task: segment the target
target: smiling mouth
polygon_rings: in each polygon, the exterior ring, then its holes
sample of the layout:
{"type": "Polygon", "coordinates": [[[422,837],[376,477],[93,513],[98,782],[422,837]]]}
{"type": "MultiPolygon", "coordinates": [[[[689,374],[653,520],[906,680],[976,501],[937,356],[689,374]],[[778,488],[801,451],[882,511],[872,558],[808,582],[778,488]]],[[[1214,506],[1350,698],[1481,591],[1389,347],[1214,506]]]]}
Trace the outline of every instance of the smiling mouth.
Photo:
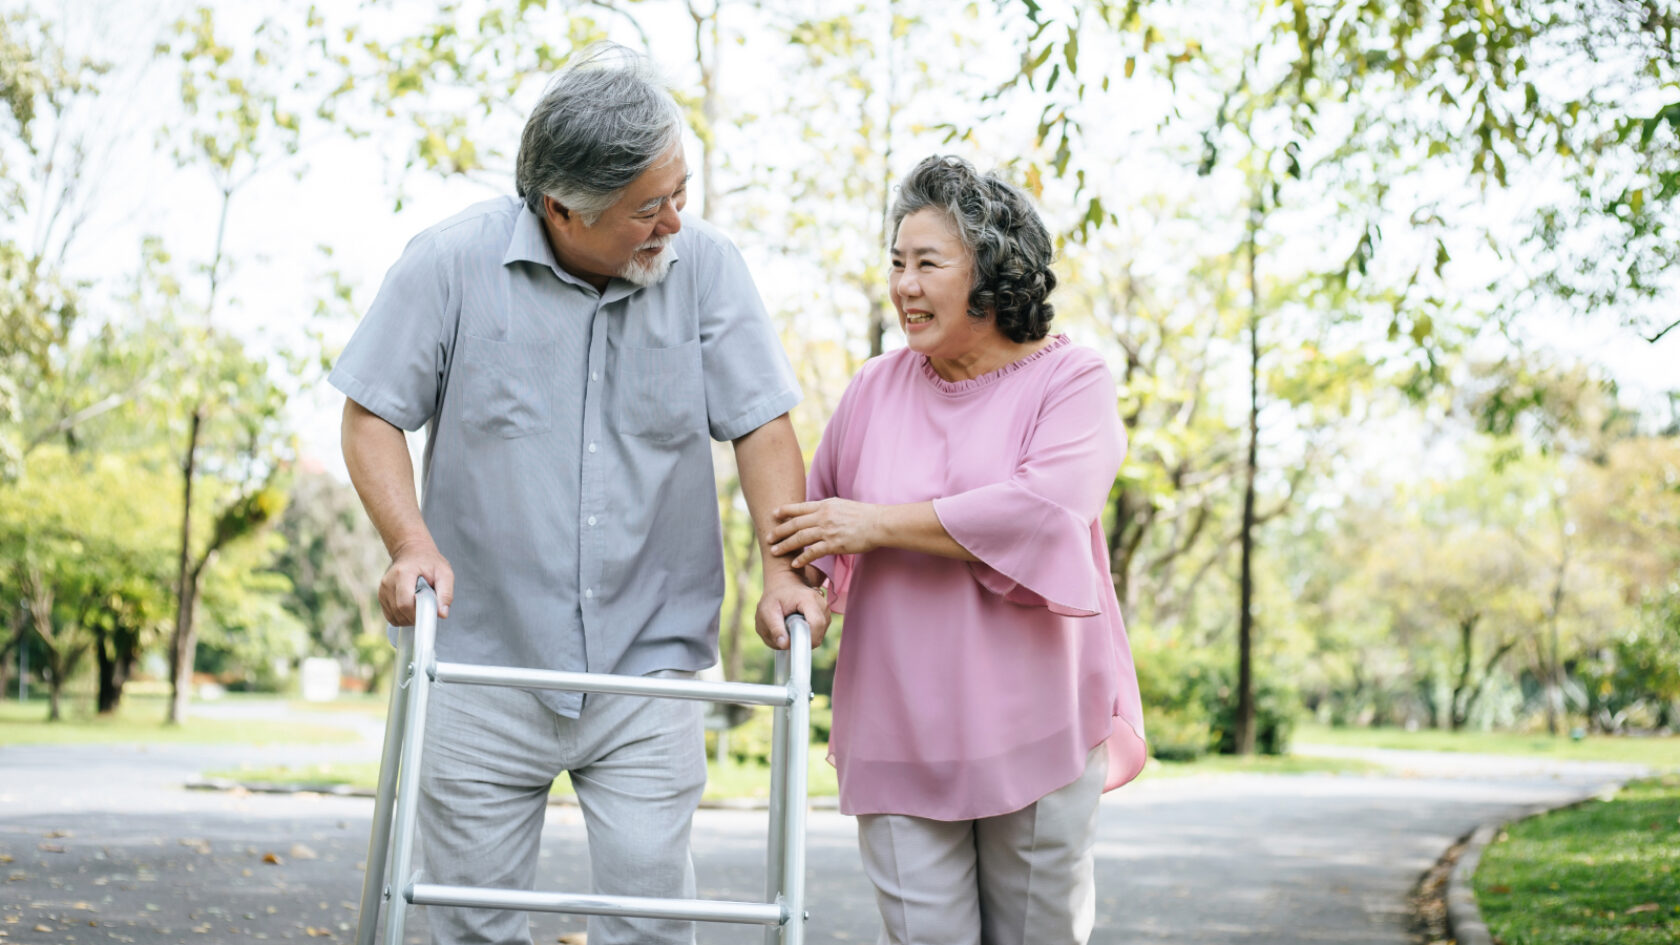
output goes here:
{"type": "Polygon", "coordinates": [[[932,314],[924,313],[911,314],[906,313],[906,322],[909,324],[919,324],[932,321],[934,317],[932,314]]]}

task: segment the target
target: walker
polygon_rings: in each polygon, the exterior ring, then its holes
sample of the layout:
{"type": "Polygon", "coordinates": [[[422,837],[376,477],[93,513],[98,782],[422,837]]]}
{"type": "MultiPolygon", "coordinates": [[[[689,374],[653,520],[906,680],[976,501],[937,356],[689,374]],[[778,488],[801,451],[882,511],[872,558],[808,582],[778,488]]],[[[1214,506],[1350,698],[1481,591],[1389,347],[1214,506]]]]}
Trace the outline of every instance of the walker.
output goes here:
{"type": "Polygon", "coordinates": [[[397,661],[398,681],[392,688],[356,938],[357,945],[374,945],[381,903],[387,903],[384,945],[402,945],[407,905],[431,905],[765,925],[765,945],[804,945],[805,833],[809,731],[811,650],[809,626],[801,614],[786,619],[790,648],[775,655],[775,685],[549,671],[437,661],[434,650],[438,607],[435,594],[422,578],[417,586],[415,627],[399,628],[397,661]],[[775,707],[766,876],[766,902],[615,896],[427,883],[412,861],[418,794],[419,772],[430,688],[435,682],[631,695],[775,707]]]}

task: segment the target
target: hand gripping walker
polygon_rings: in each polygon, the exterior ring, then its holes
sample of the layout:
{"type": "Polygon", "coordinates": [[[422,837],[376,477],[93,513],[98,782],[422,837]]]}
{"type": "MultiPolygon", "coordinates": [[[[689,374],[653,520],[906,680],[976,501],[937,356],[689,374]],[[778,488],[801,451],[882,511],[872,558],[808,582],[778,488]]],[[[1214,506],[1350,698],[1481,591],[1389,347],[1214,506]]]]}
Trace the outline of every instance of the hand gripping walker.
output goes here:
{"type": "Polygon", "coordinates": [[[422,578],[417,585],[416,626],[399,630],[397,661],[398,681],[392,688],[356,938],[357,945],[374,945],[381,901],[388,903],[384,943],[402,945],[407,904],[480,907],[575,914],[657,918],[764,925],[766,945],[805,945],[805,833],[811,654],[809,626],[801,614],[788,617],[789,651],[776,653],[776,685],[737,683],[536,670],[437,661],[434,652],[437,604],[435,594],[422,578]],[[765,903],[544,892],[516,889],[430,884],[412,864],[421,753],[430,687],[435,682],[608,693],[769,706],[775,707],[765,903]]]}

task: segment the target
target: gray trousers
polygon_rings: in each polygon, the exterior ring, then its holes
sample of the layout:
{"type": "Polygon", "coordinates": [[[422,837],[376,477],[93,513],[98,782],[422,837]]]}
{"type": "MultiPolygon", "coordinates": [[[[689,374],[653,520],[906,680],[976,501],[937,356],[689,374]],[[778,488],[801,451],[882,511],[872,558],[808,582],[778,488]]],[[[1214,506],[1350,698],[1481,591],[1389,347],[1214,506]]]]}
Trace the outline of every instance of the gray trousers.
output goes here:
{"type": "Polygon", "coordinates": [[[1094,845],[1099,800],[1106,773],[1106,748],[1094,748],[1081,777],[1021,810],[983,819],[951,822],[889,814],[858,816],[858,828],[864,868],[875,888],[884,926],[879,945],[1085,945],[1092,932],[1095,914],[1094,845]]]}
{"type": "MultiPolygon", "coordinates": [[[[551,784],[561,771],[570,772],[587,831],[593,893],[691,899],[696,895],[690,848],[691,823],[706,781],[700,702],[615,695],[589,695],[581,719],[558,717],[527,690],[446,684],[433,689],[420,782],[419,833],[428,882],[530,889],[535,879],[541,831],[551,784]]],[[[436,945],[530,945],[532,938],[526,913],[506,910],[429,907],[429,922],[436,945]]],[[[589,945],[691,945],[696,940],[693,922],[592,917],[588,925],[589,945]]]]}

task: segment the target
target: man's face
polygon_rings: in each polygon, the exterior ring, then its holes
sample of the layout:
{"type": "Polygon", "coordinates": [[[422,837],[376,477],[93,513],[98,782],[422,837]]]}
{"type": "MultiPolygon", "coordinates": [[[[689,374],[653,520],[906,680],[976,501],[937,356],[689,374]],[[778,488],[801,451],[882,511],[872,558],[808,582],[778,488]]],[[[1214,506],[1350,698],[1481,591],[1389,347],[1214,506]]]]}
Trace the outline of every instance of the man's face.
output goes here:
{"type": "Polygon", "coordinates": [[[678,212],[686,203],[687,166],[679,143],[634,181],[592,225],[585,225],[578,213],[565,208],[548,196],[542,201],[551,245],[562,268],[602,290],[613,275],[642,286],[657,283],[668,271],[672,258],[665,247],[682,226],[678,212]]]}

